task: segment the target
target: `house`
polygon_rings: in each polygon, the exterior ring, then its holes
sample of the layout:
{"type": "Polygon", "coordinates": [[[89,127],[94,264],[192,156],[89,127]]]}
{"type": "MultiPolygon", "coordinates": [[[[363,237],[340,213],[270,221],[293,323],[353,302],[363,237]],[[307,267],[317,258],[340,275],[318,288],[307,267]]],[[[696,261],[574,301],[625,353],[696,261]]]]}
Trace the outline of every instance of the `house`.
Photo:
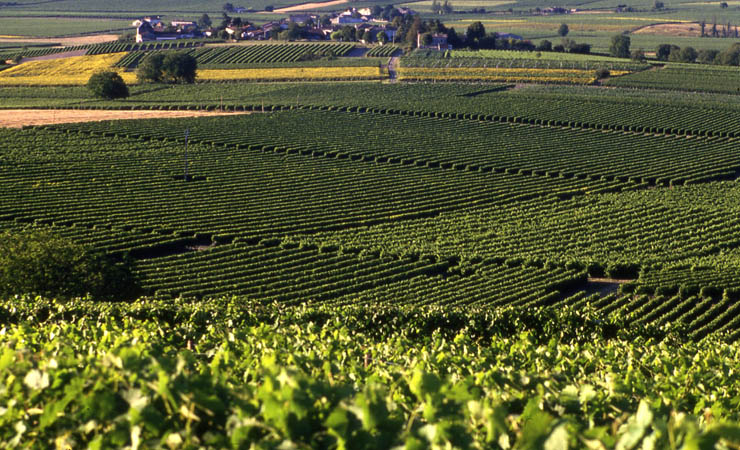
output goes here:
{"type": "Polygon", "coordinates": [[[344,15],[340,15],[330,20],[333,25],[349,25],[363,23],[365,21],[361,18],[357,18],[350,16],[344,15]]]}
{"type": "Polygon", "coordinates": [[[139,43],[150,41],[172,40],[188,38],[193,38],[201,34],[197,27],[197,26],[186,29],[179,29],[174,32],[159,31],[165,29],[162,27],[158,30],[151,25],[149,21],[144,20],[137,26],[136,35],[136,42],[139,43]]]}
{"type": "Polygon", "coordinates": [[[425,44],[427,45],[422,44],[422,38],[425,34],[417,34],[417,47],[421,49],[427,49],[448,50],[452,47],[447,43],[448,36],[445,34],[437,33],[431,34],[431,43],[425,44]]]}
{"type": "Polygon", "coordinates": [[[164,24],[161,20],[160,16],[148,16],[141,19],[138,19],[132,22],[132,26],[137,28],[143,23],[147,23],[156,31],[161,31],[165,28],[164,24]]]}
{"type": "Polygon", "coordinates": [[[371,16],[372,14],[372,10],[369,8],[362,8],[357,10],[358,13],[363,16],[371,16]]]}
{"type": "Polygon", "coordinates": [[[198,29],[198,26],[196,22],[190,21],[171,21],[171,26],[176,29],[178,30],[185,31],[194,31],[198,29]]]}

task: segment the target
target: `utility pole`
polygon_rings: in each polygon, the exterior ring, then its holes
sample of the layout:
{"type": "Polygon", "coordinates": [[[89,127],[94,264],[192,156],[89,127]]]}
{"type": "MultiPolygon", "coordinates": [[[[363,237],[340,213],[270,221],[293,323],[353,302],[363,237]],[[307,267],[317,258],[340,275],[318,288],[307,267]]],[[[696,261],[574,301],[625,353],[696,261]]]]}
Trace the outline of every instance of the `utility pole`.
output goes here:
{"type": "Polygon", "coordinates": [[[188,180],[188,147],[189,131],[189,127],[185,132],[185,162],[184,181],[187,182],[188,180]]]}

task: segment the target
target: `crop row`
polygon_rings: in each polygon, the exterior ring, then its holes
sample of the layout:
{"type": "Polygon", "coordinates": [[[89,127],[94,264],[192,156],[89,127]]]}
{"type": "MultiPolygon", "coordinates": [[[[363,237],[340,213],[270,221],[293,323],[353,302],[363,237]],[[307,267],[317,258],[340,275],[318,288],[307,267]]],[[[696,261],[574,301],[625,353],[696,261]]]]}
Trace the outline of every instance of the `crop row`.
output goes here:
{"type": "Polygon", "coordinates": [[[316,44],[282,44],[216,47],[205,47],[195,51],[192,55],[197,59],[199,67],[207,67],[211,65],[234,65],[256,63],[289,62],[299,61],[311,55],[320,56],[331,54],[337,56],[343,56],[354,48],[354,44],[346,43],[316,44]]]}
{"type": "Polygon", "coordinates": [[[589,84],[594,82],[596,78],[593,71],[574,69],[541,69],[519,68],[473,68],[469,67],[455,68],[435,68],[402,66],[399,70],[399,79],[410,81],[456,81],[517,82],[555,83],[578,84],[589,84]]]}
{"type": "MultiPolygon", "coordinates": [[[[637,292],[651,292],[661,284],[654,281],[663,267],[674,266],[692,258],[705,257],[707,264],[713,264],[714,256],[740,247],[740,227],[733,218],[739,211],[736,203],[740,190],[739,184],[726,182],[669,189],[657,189],[575,197],[567,201],[555,201],[545,198],[494,207],[483,206],[473,211],[449,212],[433,218],[406,221],[403,227],[385,224],[349,231],[322,232],[301,240],[316,245],[341,245],[397,254],[408,253],[446,257],[456,255],[468,261],[485,260],[493,258],[518,258],[523,262],[532,264],[550,261],[569,267],[583,267],[593,276],[627,279],[638,279],[637,292]],[[640,269],[647,270],[647,274],[640,276],[640,269]],[[651,285],[653,290],[645,291],[651,285]]],[[[726,258],[726,277],[708,278],[705,273],[686,271],[680,283],[662,283],[670,289],[657,291],[669,295],[685,284],[682,296],[697,293],[704,287],[716,287],[712,294],[718,295],[726,288],[731,288],[738,283],[737,269],[740,265],[740,258],[726,258]]]]}
{"type": "Polygon", "coordinates": [[[188,40],[186,41],[165,41],[161,42],[127,43],[116,42],[108,43],[83,45],[60,47],[54,47],[36,48],[28,50],[9,52],[4,52],[0,55],[0,59],[11,59],[19,56],[25,58],[35,57],[58,53],[85,50],[87,55],[95,55],[108,53],[149,51],[193,48],[203,44],[203,41],[196,41],[188,40]]]}
{"type": "Polygon", "coordinates": [[[296,303],[316,302],[332,304],[383,303],[400,305],[415,304],[488,307],[517,305],[544,306],[560,297],[558,290],[582,285],[586,274],[560,268],[526,268],[519,265],[479,265],[463,274],[447,274],[451,262],[410,256],[397,257],[375,253],[339,251],[334,247],[287,245],[279,247],[232,244],[203,251],[141,261],[137,269],[141,277],[146,280],[145,288],[160,295],[207,297],[227,294],[244,295],[257,300],[296,303]]]}
{"type": "Polygon", "coordinates": [[[386,44],[381,46],[376,46],[372,48],[367,52],[365,56],[370,57],[389,57],[400,50],[400,48],[394,45],[390,45],[386,44]]]}
{"type": "Polygon", "coordinates": [[[447,69],[464,68],[515,69],[565,70],[594,71],[601,68],[605,68],[611,71],[626,72],[641,71],[652,67],[646,64],[621,61],[562,60],[540,59],[488,58],[473,57],[427,58],[403,57],[402,62],[402,67],[447,69]]]}
{"type": "Polygon", "coordinates": [[[611,79],[606,83],[610,86],[649,89],[660,89],[705,92],[736,94],[740,93],[740,72],[735,68],[705,68],[701,65],[694,67],[688,67],[684,65],[675,67],[670,65],[664,68],[641,72],[618,78],[611,79]]]}
{"type": "Polygon", "coordinates": [[[188,152],[189,175],[196,178],[187,184],[174,178],[184,174],[184,145],[176,142],[144,141],[122,138],[90,137],[28,130],[5,133],[6,151],[1,160],[13,165],[3,169],[1,215],[16,221],[105,226],[134,231],[156,232],[165,236],[196,237],[199,233],[221,242],[237,238],[252,242],[271,237],[297,233],[312,233],[436,215],[442,212],[491,203],[502,204],[526,199],[590,189],[615,188],[614,183],[602,181],[449,171],[396,164],[379,164],[374,161],[351,161],[346,158],[315,158],[311,150],[303,148],[256,149],[191,145],[188,152]]]}
{"type": "Polygon", "coordinates": [[[566,129],[527,125],[490,122],[463,121],[425,116],[413,117],[356,112],[326,111],[284,111],[267,115],[236,116],[200,119],[184,119],[138,122],[104,122],[56,126],[60,129],[160,138],[179,138],[185,128],[192,128],[192,138],[202,142],[230,145],[265,147],[294,147],[332,155],[343,153],[357,157],[461,169],[583,178],[588,177],[639,183],[679,184],[735,177],[740,166],[740,157],[732,150],[735,144],[733,140],[657,136],[586,129],[566,129]],[[334,131],[339,128],[350,131],[338,134],[334,131]],[[279,136],[279,141],[265,136],[279,136]]]}
{"type": "MultiPolygon", "coordinates": [[[[626,90],[596,90],[585,87],[559,86],[537,86],[508,90],[506,85],[434,84],[404,84],[380,85],[368,83],[333,83],[305,85],[295,84],[276,87],[261,85],[222,84],[211,86],[199,86],[197,91],[186,87],[175,87],[149,94],[134,94],[129,103],[161,106],[164,99],[171,105],[223,105],[236,107],[262,100],[268,106],[276,104],[309,106],[358,107],[386,111],[404,111],[479,120],[517,121],[555,126],[572,126],[630,131],[657,134],[728,136],[740,135],[740,123],[734,119],[740,112],[737,102],[718,95],[626,90]]],[[[32,91],[23,96],[38,95],[32,91]]]]}

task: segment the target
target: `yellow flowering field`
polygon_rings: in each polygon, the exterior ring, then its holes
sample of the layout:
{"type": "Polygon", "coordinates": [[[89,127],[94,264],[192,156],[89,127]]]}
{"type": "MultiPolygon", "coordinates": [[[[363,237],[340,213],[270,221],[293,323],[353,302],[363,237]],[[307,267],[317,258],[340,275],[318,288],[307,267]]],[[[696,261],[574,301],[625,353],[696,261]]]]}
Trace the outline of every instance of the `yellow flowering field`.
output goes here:
{"type": "Polygon", "coordinates": [[[113,70],[119,73],[126,83],[136,83],[136,77],[134,73],[126,72],[121,68],[115,68],[111,67],[123,57],[126,53],[116,53],[87,56],[80,56],[56,59],[52,60],[34,61],[23,63],[0,72],[0,85],[84,85],[93,73],[104,70],[113,70]]]}
{"type": "MultiPolygon", "coordinates": [[[[404,80],[451,81],[478,80],[483,81],[518,82],[562,83],[575,84],[589,84],[595,81],[595,70],[569,69],[544,69],[522,68],[483,68],[473,67],[451,68],[425,68],[417,67],[405,68],[401,67],[399,71],[399,79],[404,80]]],[[[619,76],[629,73],[628,71],[611,71],[611,76],[619,76]]]]}
{"type": "Polygon", "coordinates": [[[378,67],[366,66],[368,67],[322,67],[247,69],[211,69],[197,70],[197,80],[263,80],[267,81],[304,80],[367,79],[381,79],[382,75],[378,67]]]}

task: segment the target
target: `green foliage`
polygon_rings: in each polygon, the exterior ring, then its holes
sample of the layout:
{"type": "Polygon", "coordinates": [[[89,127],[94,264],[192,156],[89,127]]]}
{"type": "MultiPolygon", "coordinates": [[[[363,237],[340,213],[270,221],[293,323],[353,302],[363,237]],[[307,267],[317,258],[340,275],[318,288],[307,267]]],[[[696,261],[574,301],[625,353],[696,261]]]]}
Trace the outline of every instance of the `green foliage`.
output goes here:
{"type": "Polygon", "coordinates": [[[466,41],[471,42],[476,42],[481,39],[483,39],[486,35],[486,31],[484,26],[482,22],[478,21],[471,23],[468,27],[466,31],[466,41]]]}
{"type": "Polygon", "coordinates": [[[104,72],[98,72],[92,75],[88,81],[87,88],[97,97],[110,100],[114,99],[125,98],[129,97],[129,89],[118,73],[110,71],[106,71],[104,72]]]}
{"type": "Polygon", "coordinates": [[[43,231],[14,233],[6,232],[0,235],[0,295],[6,296],[18,294],[32,293],[46,296],[75,297],[90,295],[97,299],[127,299],[139,294],[136,282],[131,272],[130,263],[117,263],[108,257],[65,239],[43,231]]]}
{"type": "Polygon", "coordinates": [[[630,37],[626,35],[622,34],[618,34],[611,37],[611,43],[609,51],[611,56],[621,58],[630,58],[630,37]]]}
{"type": "Polygon", "coordinates": [[[195,57],[187,53],[181,52],[158,52],[147,55],[139,65],[137,71],[137,78],[143,82],[157,82],[162,81],[172,83],[194,83],[197,73],[197,61],[195,57]]]}
{"type": "Polygon", "coordinates": [[[197,75],[197,62],[195,58],[187,53],[177,52],[166,54],[162,62],[162,78],[166,81],[174,83],[194,83],[197,75]]]}
{"type": "Polygon", "coordinates": [[[83,447],[226,447],[387,448],[402,446],[409,448],[575,448],[583,444],[603,448],[669,447],[699,441],[708,448],[738,445],[738,417],[737,344],[651,344],[643,339],[606,341],[595,337],[581,343],[535,340],[529,332],[481,342],[464,329],[447,333],[444,323],[422,330],[416,322],[390,322],[377,335],[363,330],[374,329],[372,311],[366,311],[362,322],[353,320],[355,310],[274,309],[234,299],[220,299],[203,304],[143,302],[121,305],[50,302],[40,299],[22,298],[2,304],[4,310],[33,308],[34,314],[6,324],[0,339],[0,375],[7,388],[1,391],[0,442],[5,447],[31,447],[39,443],[83,447]],[[165,333],[159,313],[171,315],[165,333]],[[53,315],[43,316],[39,304],[53,315]]]}
{"type": "Polygon", "coordinates": [[[563,37],[567,36],[569,32],[569,28],[567,24],[564,23],[560,25],[557,32],[559,36],[563,37]]]}
{"type": "Polygon", "coordinates": [[[162,81],[163,73],[162,68],[165,55],[159,51],[155,53],[152,53],[146,56],[138,66],[136,73],[137,79],[141,82],[157,82],[162,81]]]}

